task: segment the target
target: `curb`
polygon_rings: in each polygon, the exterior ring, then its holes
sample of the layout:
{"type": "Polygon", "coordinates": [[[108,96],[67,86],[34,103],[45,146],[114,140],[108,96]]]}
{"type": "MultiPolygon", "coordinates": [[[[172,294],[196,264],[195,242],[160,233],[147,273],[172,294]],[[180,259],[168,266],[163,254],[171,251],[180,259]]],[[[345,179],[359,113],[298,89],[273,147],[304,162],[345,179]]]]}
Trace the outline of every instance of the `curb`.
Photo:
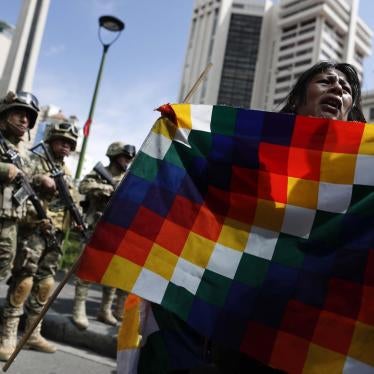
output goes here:
{"type": "Polygon", "coordinates": [[[116,358],[117,348],[117,327],[99,326],[99,323],[91,323],[87,330],[81,330],[77,328],[68,316],[56,314],[57,313],[50,313],[45,316],[42,327],[42,332],[43,336],[49,339],[67,344],[75,347],[86,348],[98,354],[112,358],[116,358]]]}

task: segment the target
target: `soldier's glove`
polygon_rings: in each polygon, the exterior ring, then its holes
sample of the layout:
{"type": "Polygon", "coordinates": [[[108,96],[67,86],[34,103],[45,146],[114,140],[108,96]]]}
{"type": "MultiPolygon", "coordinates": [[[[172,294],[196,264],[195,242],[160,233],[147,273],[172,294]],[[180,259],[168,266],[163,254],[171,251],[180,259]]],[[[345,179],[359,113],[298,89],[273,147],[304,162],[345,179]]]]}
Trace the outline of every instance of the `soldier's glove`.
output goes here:
{"type": "Polygon", "coordinates": [[[9,164],[8,175],[8,183],[10,183],[16,178],[19,173],[22,173],[20,169],[18,169],[15,165],[11,164],[9,164]]]}
{"type": "Polygon", "coordinates": [[[85,229],[86,228],[82,225],[78,225],[77,223],[73,222],[72,227],[73,225],[73,229],[79,232],[83,232],[85,229]]]}
{"type": "Polygon", "coordinates": [[[103,213],[101,212],[96,212],[94,216],[94,220],[97,221],[102,217],[103,213]]]}
{"type": "Polygon", "coordinates": [[[42,189],[46,192],[50,193],[54,193],[56,190],[56,184],[53,178],[52,178],[48,176],[44,175],[40,177],[40,181],[39,182],[42,189]]]}
{"type": "Polygon", "coordinates": [[[110,197],[114,190],[113,186],[108,184],[108,185],[105,184],[100,187],[100,189],[96,190],[94,193],[94,195],[98,197],[103,196],[105,196],[110,197]]]}
{"type": "Polygon", "coordinates": [[[44,234],[48,234],[52,232],[53,228],[53,226],[50,220],[48,219],[42,219],[40,222],[39,227],[42,233],[43,232],[44,234]]]}

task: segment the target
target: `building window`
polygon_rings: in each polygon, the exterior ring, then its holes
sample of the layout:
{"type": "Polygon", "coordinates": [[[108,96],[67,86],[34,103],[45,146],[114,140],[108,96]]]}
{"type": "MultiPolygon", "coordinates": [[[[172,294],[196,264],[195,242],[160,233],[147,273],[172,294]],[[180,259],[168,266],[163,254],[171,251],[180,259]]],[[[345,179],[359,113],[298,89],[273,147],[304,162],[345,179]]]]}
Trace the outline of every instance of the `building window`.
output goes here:
{"type": "Polygon", "coordinates": [[[287,44],[280,47],[281,52],[282,51],[288,49],[293,48],[295,44],[293,43],[289,44],[287,44]]]}
{"type": "Polygon", "coordinates": [[[313,48],[306,48],[308,49],[304,49],[296,52],[296,56],[300,56],[311,52],[313,51],[313,48]]]}
{"type": "Polygon", "coordinates": [[[276,94],[285,92],[289,92],[289,90],[290,90],[288,86],[280,88],[277,88],[275,91],[276,94]]]}
{"type": "Polygon", "coordinates": [[[281,61],[287,60],[293,58],[294,55],[291,53],[292,54],[288,54],[286,55],[280,56],[278,60],[281,61]]]}
{"type": "Polygon", "coordinates": [[[295,25],[291,25],[293,26],[285,27],[284,27],[282,31],[284,32],[282,33],[286,33],[292,30],[295,30],[297,26],[295,25]]]}
{"type": "Polygon", "coordinates": [[[312,26],[304,29],[299,30],[299,35],[305,34],[316,29],[314,28],[316,27],[312,26]]]}
{"type": "Polygon", "coordinates": [[[288,81],[291,79],[291,76],[289,75],[286,76],[277,78],[276,81],[278,83],[280,83],[288,81]]]}
{"type": "Polygon", "coordinates": [[[284,98],[282,98],[274,100],[274,104],[275,106],[279,106],[284,100],[284,98]]]}
{"type": "Polygon", "coordinates": [[[306,65],[311,63],[312,62],[311,59],[305,59],[307,60],[303,60],[295,63],[295,67],[306,65]]]}
{"type": "Polygon", "coordinates": [[[315,37],[310,37],[299,41],[297,44],[300,45],[305,44],[311,42],[313,42],[314,38],[315,37]]]}
{"type": "Polygon", "coordinates": [[[292,64],[289,64],[281,66],[278,67],[278,71],[281,71],[288,70],[292,69],[292,64]]]}
{"type": "Polygon", "coordinates": [[[296,33],[289,33],[291,34],[283,35],[281,38],[281,40],[285,40],[290,39],[296,36],[296,33]]]}
{"type": "Polygon", "coordinates": [[[315,22],[315,18],[314,18],[301,22],[301,26],[305,26],[307,25],[314,24],[315,22]]]}
{"type": "Polygon", "coordinates": [[[370,107],[369,118],[369,120],[373,120],[374,118],[374,107],[370,107]]]}

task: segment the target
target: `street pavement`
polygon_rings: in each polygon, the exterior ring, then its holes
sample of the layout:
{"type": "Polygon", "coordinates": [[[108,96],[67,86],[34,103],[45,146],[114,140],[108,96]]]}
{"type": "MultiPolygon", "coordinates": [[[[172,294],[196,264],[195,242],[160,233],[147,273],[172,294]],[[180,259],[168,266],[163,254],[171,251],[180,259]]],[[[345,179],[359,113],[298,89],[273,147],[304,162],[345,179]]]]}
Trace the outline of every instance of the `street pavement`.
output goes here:
{"type": "MultiPolygon", "coordinates": [[[[116,374],[116,360],[101,356],[84,349],[72,347],[61,343],[57,343],[57,352],[53,354],[44,353],[31,350],[22,350],[18,355],[7,371],[8,374],[74,374],[78,373],[101,374],[116,374]]],[[[4,365],[1,362],[0,367],[4,365]]]]}
{"type": "MultiPolygon", "coordinates": [[[[71,316],[75,289],[74,284],[74,276],[63,288],[57,298],[52,304],[45,317],[42,326],[42,335],[47,338],[66,345],[74,347],[84,348],[97,355],[112,358],[116,358],[116,348],[118,327],[108,326],[96,320],[96,316],[98,312],[101,299],[101,286],[97,285],[91,285],[88,295],[87,304],[87,313],[90,324],[87,330],[80,330],[75,326],[71,320],[71,316]]],[[[5,282],[0,282],[0,303],[3,305],[7,289],[5,282]]],[[[61,270],[57,275],[56,280],[57,284],[63,278],[64,274],[61,270]]]]}

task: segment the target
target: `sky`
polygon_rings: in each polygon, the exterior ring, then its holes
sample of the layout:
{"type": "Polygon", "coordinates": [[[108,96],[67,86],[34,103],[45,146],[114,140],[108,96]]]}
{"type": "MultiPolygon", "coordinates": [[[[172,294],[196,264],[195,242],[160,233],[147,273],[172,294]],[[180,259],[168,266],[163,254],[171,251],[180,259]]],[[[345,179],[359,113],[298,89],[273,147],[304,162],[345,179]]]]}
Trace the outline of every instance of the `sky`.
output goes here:
{"type": "MultiPolygon", "coordinates": [[[[76,115],[79,120],[79,126],[83,126],[87,119],[102,53],[102,47],[98,39],[98,18],[102,15],[112,15],[121,19],[125,24],[125,28],[119,38],[110,48],[107,54],[87,148],[87,160],[84,166],[84,172],[88,171],[96,161],[106,162],[105,152],[109,144],[114,141],[121,141],[134,145],[139,148],[158,116],[154,109],[163,104],[177,102],[194,2],[194,0],[51,0],[46,26],[34,78],[33,91],[42,105],[57,105],[67,116],[76,115]]],[[[0,18],[11,24],[16,24],[22,0],[0,0],[2,10],[0,18]]],[[[374,30],[374,0],[360,0],[359,13],[365,22],[374,30]]],[[[374,89],[374,55],[365,60],[363,90],[374,89]]]]}

